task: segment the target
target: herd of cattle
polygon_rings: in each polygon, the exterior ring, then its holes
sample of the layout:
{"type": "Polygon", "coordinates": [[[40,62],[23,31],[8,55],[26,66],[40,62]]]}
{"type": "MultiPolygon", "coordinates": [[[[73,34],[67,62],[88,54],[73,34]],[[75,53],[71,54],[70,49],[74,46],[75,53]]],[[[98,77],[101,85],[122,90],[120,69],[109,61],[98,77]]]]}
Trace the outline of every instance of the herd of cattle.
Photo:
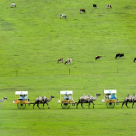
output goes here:
{"type": "MultiPolygon", "coordinates": [[[[60,14],[60,18],[65,18],[66,20],[66,15],[64,14],[60,14]]],[[[106,7],[107,8],[112,8],[111,4],[107,4],[106,7]]],[[[82,11],[83,12],[86,13],[86,10],[84,9],[80,9],[80,15],[82,11]]],[[[93,8],[97,8],[97,5],[95,4],[93,4],[93,8]]]]}
{"type": "MultiPolygon", "coordinates": [[[[124,54],[122,54],[118,53],[117,55],[116,53],[115,59],[119,58],[124,57],[124,54]]],[[[71,59],[67,59],[64,64],[68,64],[71,63],[72,65],[72,59],[70,58],[71,59]]],[[[60,14],[60,18],[65,18],[66,20],[66,15],[64,14],[60,14]]],[[[101,59],[103,57],[101,56],[97,56],[96,55],[95,60],[101,59]]],[[[106,7],[107,8],[112,8],[111,4],[107,4],[106,7]]],[[[86,13],[86,10],[84,9],[80,9],[80,15],[82,11],[83,12],[86,13]]],[[[16,7],[16,4],[15,3],[11,3],[11,7],[16,7]]],[[[63,64],[63,58],[59,58],[58,60],[58,64],[61,60],[63,64]]],[[[95,4],[93,4],[93,8],[97,8],[97,5],[95,4]]],[[[133,61],[134,63],[136,60],[136,56],[133,61]]]]}
{"type": "MultiPolygon", "coordinates": [[[[115,59],[119,58],[124,57],[124,54],[122,54],[118,53],[117,55],[116,53],[115,59]]],[[[96,55],[95,60],[101,59],[103,57],[101,56],[97,56],[96,55]]],[[[66,15],[65,14],[61,14],[60,17],[61,19],[62,17],[66,19],[66,15]]],[[[107,4],[106,7],[107,8],[112,8],[111,4],[107,4]]],[[[86,10],[84,9],[80,9],[80,15],[82,11],[83,12],[86,13],[86,10]]],[[[58,64],[60,60],[61,61],[62,61],[63,64],[63,58],[59,58],[61,59],[58,59],[58,64]]],[[[97,5],[95,4],[93,4],[93,8],[97,8],[97,5]]],[[[66,60],[65,64],[68,64],[68,60],[66,60]]],[[[136,60],[136,56],[133,61],[134,63],[136,60]]]]}
{"type": "MultiPolygon", "coordinates": [[[[64,64],[72,64],[72,59],[70,58],[66,60],[64,64]]],[[[63,64],[63,58],[59,58],[58,60],[58,64],[61,60],[63,64]]]]}
{"type": "MultiPolygon", "coordinates": [[[[118,53],[117,55],[116,53],[115,59],[124,57],[124,53],[118,53]]],[[[72,59],[70,58],[71,59],[67,59],[64,64],[72,64],[72,59]]],[[[101,56],[97,56],[96,55],[95,60],[101,59],[103,57],[101,56]]],[[[59,64],[60,60],[63,64],[63,58],[59,58],[58,61],[59,64]]],[[[134,63],[136,60],[136,56],[133,61],[134,63]]]]}

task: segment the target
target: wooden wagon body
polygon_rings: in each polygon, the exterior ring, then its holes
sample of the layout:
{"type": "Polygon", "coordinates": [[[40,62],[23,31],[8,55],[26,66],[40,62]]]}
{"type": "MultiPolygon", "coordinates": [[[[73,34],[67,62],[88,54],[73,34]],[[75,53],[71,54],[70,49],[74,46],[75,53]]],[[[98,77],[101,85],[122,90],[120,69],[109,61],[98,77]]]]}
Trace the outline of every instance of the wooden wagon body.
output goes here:
{"type": "Polygon", "coordinates": [[[20,109],[24,109],[26,106],[26,104],[30,105],[30,103],[28,97],[28,91],[16,91],[15,94],[15,101],[14,99],[13,103],[18,105],[16,106],[20,109]]]}
{"type": "Polygon", "coordinates": [[[117,90],[104,90],[104,100],[103,98],[102,102],[105,102],[108,109],[109,108],[114,108],[115,104],[119,105],[117,104],[119,104],[117,96],[117,90]]]}
{"type": "Polygon", "coordinates": [[[73,97],[73,91],[71,90],[67,90],[69,91],[60,91],[60,100],[58,100],[58,103],[60,103],[63,109],[67,109],[70,108],[71,104],[73,106],[75,106],[75,103],[73,97]]]}

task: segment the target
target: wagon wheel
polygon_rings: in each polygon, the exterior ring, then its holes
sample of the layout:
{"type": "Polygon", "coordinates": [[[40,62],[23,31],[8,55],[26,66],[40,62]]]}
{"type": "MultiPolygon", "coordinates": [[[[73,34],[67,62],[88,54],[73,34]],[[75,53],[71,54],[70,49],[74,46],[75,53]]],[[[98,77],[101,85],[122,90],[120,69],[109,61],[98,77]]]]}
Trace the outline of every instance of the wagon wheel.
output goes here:
{"type": "Polygon", "coordinates": [[[69,109],[71,105],[70,103],[61,103],[62,108],[65,109],[69,109]]]}
{"type": "Polygon", "coordinates": [[[114,102],[107,102],[106,104],[107,108],[114,108],[115,104],[114,102]]]}
{"type": "Polygon", "coordinates": [[[27,104],[17,104],[17,107],[20,109],[25,109],[26,105],[27,104]]]}

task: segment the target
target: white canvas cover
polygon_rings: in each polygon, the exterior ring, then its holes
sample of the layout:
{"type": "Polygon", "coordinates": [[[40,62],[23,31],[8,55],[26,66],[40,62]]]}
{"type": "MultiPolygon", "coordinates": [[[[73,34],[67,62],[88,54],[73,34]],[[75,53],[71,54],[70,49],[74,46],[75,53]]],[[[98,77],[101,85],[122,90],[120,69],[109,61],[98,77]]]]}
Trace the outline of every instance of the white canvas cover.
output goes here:
{"type": "Polygon", "coordinates": [[[104,90],[104,94],[111,93],[117,93],[117,91],[115,90],[104,90]]]}
{"type": "Polygon", "coordinates": [[[17,91],[16,90],[15,95],[28,95],[28,91],[17,91]]]}
{"type": "Polygon", "coordinates": [[[69,91],[60,91],[60,94],[73,94],[73,91],[71,90],[67,90],[69,91]]]}

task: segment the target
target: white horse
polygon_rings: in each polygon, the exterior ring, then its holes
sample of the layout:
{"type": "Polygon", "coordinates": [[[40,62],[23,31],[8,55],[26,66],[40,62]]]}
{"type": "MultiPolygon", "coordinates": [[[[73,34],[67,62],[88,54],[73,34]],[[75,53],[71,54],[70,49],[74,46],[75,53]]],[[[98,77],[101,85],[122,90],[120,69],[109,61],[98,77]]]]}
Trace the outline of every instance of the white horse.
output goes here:
{"type": "Polygon", "coordinates": [[[62,18],[62,17],[66,19],[66,15],[64,14],[60,14],[60,18],[62,18]]]}
{"type": "Polygon", "coordinates": [[[65,64],[72,64],[72,59],[70,58],[69,60],[68,58],[65,62],[65,64]]]}
{"type": "Polygon", "coordinates": [[[16,4],[15,3],[11,3],[11,7],[16,7],[16,4]]]}

